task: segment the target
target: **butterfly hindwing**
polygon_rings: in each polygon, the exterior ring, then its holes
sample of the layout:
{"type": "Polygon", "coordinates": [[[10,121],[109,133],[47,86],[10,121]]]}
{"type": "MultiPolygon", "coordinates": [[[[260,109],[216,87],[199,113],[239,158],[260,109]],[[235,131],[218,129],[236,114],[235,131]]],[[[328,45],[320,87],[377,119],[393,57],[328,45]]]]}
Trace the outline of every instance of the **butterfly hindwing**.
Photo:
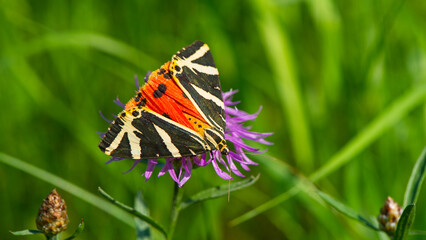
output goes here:
{"type": "Polygon", "coordinates": [[[197,41],[182,49],[173,56],[171,62],[167,62],[158,70],[150,75],[147,82],[139,91],[135,97],[126,104],[125,108],[111,124],[107,132],[103,137],[99,145],[100,149],[108,155],[115,157],[137,159],[180,157],[193,156],[213,150],[219,150],[223,154],[229,154],[224,135],[225,130],[224,105],[218,72],[209,48],[206,44],[201,41],[197,41]]]}
{"type": "Polygon", "coordinates": [[[200,41],[197,41],[192,44],[184,48],[172,57],[172,61],[170,66],[170,70],[174,78],[178,84],[193,103],[204,118],[208,122],[223,135],[225,127],[224,110],[224,106],[218,71],[215,65],[212,55],[208,46],[204,43],[200,41]]]}
{"type": "Polygon", "coordinates": [[[112,123],[108,131],[103,138],[99,146],[106,154],[116,157],[138,159],[157,158],[174,157],[193,156],[204,152],[210,150],[209,146],[197,132],[178,124],[146,108],[136,109],[124,110],[112,123]]]}

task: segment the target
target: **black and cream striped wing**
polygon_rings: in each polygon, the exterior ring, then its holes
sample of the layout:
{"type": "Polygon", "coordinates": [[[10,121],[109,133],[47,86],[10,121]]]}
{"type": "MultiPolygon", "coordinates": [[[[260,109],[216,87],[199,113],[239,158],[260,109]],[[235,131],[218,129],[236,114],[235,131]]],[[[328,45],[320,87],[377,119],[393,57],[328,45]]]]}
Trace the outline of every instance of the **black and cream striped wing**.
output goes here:
{"type": "Polygon", "coordinates": [[[206,121],[208,121],[210,125],[214,127],[223,134],[225,128],[224,107],[221,88],[218,71],[215,65],[212,55],[208,46],[204,43],[200,41],[197,41],[192,44],[182,49],[172,57],[172,61],[170,66],[170,70],[176,82],[188,97],[206,121]]]}
{"type": "Polygon", "coordinates": [[[211,149],[200,135],[196,132],[179,124],[148,109],[147,108],[138,109],[123,111],[111,124],[107,132],[104,136],[99,145],[100,149],[105,153],[112,156],[122,158],[142,159],[191,156],[203,153],[211,149]]]}

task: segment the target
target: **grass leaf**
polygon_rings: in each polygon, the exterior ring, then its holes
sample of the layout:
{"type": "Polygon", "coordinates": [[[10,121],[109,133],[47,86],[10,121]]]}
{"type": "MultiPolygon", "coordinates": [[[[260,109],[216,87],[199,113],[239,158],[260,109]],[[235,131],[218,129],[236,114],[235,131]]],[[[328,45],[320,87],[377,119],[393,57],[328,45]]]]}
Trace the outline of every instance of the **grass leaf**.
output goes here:
{"type": "Polygon", "coordinates": [[[309,127],[309,123],[304,106],[305,105],[299,85],[299,80],[297,68],[297,63],[294,59],[293,49],[289,35],[284,26],[280,24],[279,18],[276,9],[273,5],[272,1],[258,0],[252,0],[253,8],[258,11],[259,19],[257,22],[258,27],[272,72],[276,90],[281,104],[282,110],[286,115],[289,125],[289,130],[293,149],[297,163],[303,170],[312,170],[314,165],[313,160],[314,151],[309,127]]]}
{"type": "Polygon", "coordinates": [[[200,192],[194,195],[187,200],[181,203],[179,207],[182,209],[186,208],[191,205],[195,203],[203,201],[220,197],[226,195],[230,192],[236,191],[250,186],[256,182],[259,179],[260,175],[255,176],[257,177],[251,176],[250,178],[237,182],[233,182],[230,184],[226,184],[208,189],[200,192]]]}
{"type": "Polygon", "coordinates": [[[166,239],[167,237],[167,233],[161,225],[154,220],[148,216],[140,212],[135,209],[120,202],[116,200],[102,189],[98,186],[98,190],[102,196],[106,198],[109,201],[118,207],[122,209],[136,217],[146,222],[159,231],[163,234],[166,239]]]}
{"type": "Polygon", "coordinates": [[[414,167],[408,183],[404,197],[404,206],[407,206],[409,204],[416,204],[417,199],[420,192],[423,181],[425,177],[426,167],[426,146],[418,159],[414,167]]]}
{"type": "MultiPolygon", "coordinates": [[[[350,162],[355,156],[368,147],[386,131],[408,114],[408,112],[418,105],[423,103],[426,96],[426,84],[425,84],[414,89],[397,99],[386,109],[380,114],[357,135],[353,138],[343,147],[329,159],[329,161],[318,170],[308,177],[312,182],[316,182],[325,177],[344,165],[350,162]]],[[[299,186],[295,186],[268,201],[249,211],[231,221],[235,224],[239,224],[248,220],[274,207],[292,197],[299,192],[299,186]]]]}
{"type": "Polygon", "coordinates": [[[17,231],[13,231],[15,232],[10,231],[10,233],[16,236],[24,236],[37,234],[41,233],[45,233],[44,232],[40,230],[26,229],[27,230],[17,231]]]}
{"type": "Polygon", "coordinates": [[[85,226],[84,221],[82,218],[81,221],[76,230],[73,234],[73,235],[65,239],[66,240],[71,240],[75,238],[83,231],[85,226]]]}
{"type": "Polygon", "coordinates": [[[404,210],[398,222],[397,228],[395,233],[394,240],[401,240],[405,239],[409,232],[411,226],[414,220],[415,212],[415,205],[413,204],[409,204],[404,210]]]}
{"type": "Polygon", "coordinates": [[[125,212],[101,198],[79,187],[72,183],[44,170],[23,161],[0,152],[0,162],[22,171],[33,176],[67,192],[98,208],[102,210],[121,221],[132,227],[134,227],[133,221],[129,215],[125,212]]]}
{"type": "MultiPolygon", "coordinates": [[[[136,217],[135,218],[135,222],[137,234],[137,240],[147,240],[152,239],[151,235],[150,226],[144,221],[136,217]]],[[[147,216],[149,216],[149,210],[146,204],[143,199],[142,191],[138,191],[135,197],[134,210],[138,211],[147,216]]]]}
{"type": "Polygon", "coordinates": [[[323,192],[319,191],[318,192],[318,193],[323,200],[338,211],[343,214],[350,218],[354,219],[376,231],[380,231],[380,229],[373,224],[354,210],[341,202],[335,199],[329,195],[323,192]]]}

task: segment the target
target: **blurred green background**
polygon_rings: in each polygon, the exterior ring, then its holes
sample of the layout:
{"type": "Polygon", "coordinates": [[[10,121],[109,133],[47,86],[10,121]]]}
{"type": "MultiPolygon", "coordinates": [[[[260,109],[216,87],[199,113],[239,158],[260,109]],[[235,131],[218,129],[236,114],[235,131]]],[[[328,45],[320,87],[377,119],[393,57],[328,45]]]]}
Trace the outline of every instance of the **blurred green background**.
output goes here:
{"type": "MultiPolygon", "coordinates": [[[[222,198],[195,205],[181,212],[174,239],[376,239],[384,237],[354,221],[349,220],[320,202],[308,192],[302,192],[251,219],[234,226],[229,222],[241,215],[292,188],[299,176],[311,177],[317,187],[362,213],[376,216],[388,195],[402,204],[405,188],[415,162],[426,142],[425,124],[426,120],[426,2],[422,0],[407,1],[395,0],[306,1],[298,0],[202,1],[114,1],[110,0],[76,1],[47,1],[0,0],[0,151],[52,173],[96,195],[99,185],[120,201],[131,204],[137,191],[142,189],[152,217],[167,227],[174,184],[169,176],[153,177],[147,182],[140,175],[147,167],[141,164],[128,174],[122,175],[131,165],[130,161],[104,165],[108,158],[97,147],[99,140],[97,132],[105,131],[109,125],[98,115],[99,109],[108,117],[121,111],[112,101],[117,95],[124,103],[132,97],[135,89],[133,77],[136,73],[141,80],[148,70],[155,70],[178,50],[196,40],[202,40],[209,45],[220,73],[223,90],[238,89],[235,100],[241,100],[240,109],[253,113],[260,105],[264,108],[256,121],[251,123],[254,131],[276,133],[267,139],[274,142],[266,154],[251,156],[260,163],[248,175],[261,173],[260,180],[252,187],[231,194],[230,202],[222,198]]],[[[0,239],[14,239],[7,231],[35,228],[35,216],[42,201],[56,185],[42,180],[0,161],[0,239]]],[[[71,229],[75,229],[81,217],[85,218],[86,228],[79,239],[135,239],[135,229],[63,189],[57,189],[67,202],[71,229]]],[[[215,174],[213,166],[193,170],[191,179],[184,186],[185,197],[212,186],[228,183],[215,174]]],[[[426,230],[426,196],[424,188],[420,196],[414,228],[426,230]]],[[[43,239],[39,236],[20,239],[43,239]]]]}

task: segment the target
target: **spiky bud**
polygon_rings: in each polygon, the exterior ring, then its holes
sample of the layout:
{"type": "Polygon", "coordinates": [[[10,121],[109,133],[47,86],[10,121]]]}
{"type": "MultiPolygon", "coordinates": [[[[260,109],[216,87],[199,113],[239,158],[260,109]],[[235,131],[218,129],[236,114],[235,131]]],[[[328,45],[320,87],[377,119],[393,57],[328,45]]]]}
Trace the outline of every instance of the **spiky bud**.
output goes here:
{"type": "Polygon", "coordinates": [[[52,236],[57,234],[67,229],[67,227],[69,220],[67,214],[67,209],[65,201],[62,198],[57,192],[55,188],[45,199],[44,199],[38,212],[38,215],[36,221],[37,228],[42,231],[47,235],[52,236]]]}
{"type": "Polygon", "coordinates": [[[388,235],[392,236],[395,233],[398,221],[401,216],[402,212],[402,208],[390,197],[388,197],[386,201],[384,206],[382,207],[380,211],[380,215],[378,215],[379,226],[381,230],[385,231],[388,235]]]}

